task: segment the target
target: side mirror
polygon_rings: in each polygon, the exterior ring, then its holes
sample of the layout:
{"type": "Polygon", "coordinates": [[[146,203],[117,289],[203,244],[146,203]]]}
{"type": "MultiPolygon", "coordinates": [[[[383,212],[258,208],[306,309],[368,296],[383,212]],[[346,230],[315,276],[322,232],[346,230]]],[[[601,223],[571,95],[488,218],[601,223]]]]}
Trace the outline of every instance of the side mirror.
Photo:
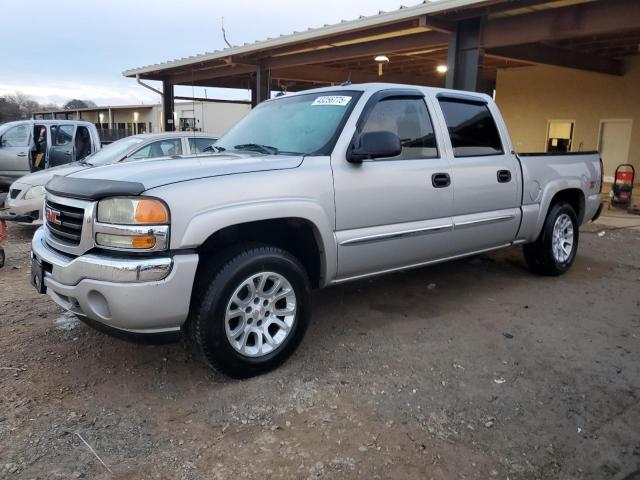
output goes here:
{"type": "Polygon", "coordinates": [[[347,158],[348,162],[359,163],[366,159],[370,159],[392,157],[399,155],[403,149],[398,135],[389,131],[375,131],[362,134],[356,142],[357,146],[353,145],[348,153],[347,158]]]}

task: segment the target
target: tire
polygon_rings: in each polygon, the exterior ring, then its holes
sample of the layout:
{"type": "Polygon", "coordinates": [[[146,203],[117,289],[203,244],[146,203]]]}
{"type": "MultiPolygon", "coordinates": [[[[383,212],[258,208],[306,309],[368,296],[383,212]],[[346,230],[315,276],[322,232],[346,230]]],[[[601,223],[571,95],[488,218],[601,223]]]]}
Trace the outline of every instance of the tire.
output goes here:
{"type": "Polygon", "coordinates": [[[563,274],[568,271],[575,259],[579,242],[579,227],[576,214],[572,206],[564,201],[551,205],[538,239],[534,243],[524,245],[524,254],[527,265],[532,272],[542,275],[555,276],[563,274]],[[557,235],[560,231],[560,237],[554,237],[554,230],[558,226],[557,235]],[[562,242],[562,250],[557,249],[562,242]]]}
{"type": "Polygon", "coordinates": [[[213,259],[201,272],[199,292],[192,300],[195,304],[189,323],[192,338],[206,362],[217,371],[234,378],[247,378],[273,370],[290,357],[304,337],[310,318],[310,284],[306,270],[293,255],[279,248],[256,244],[248,244],[233,249],[221,258],[213,259]]]}

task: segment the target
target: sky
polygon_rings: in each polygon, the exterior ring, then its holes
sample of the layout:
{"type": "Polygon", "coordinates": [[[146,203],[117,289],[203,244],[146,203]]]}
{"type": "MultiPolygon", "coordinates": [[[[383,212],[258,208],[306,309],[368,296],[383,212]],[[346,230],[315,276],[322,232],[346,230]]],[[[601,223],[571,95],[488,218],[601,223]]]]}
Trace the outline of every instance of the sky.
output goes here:
{"type": "MultiPolygon", "coordinates": [[[[221,27],[223,17],[228,39],[232,46],[328,24],[398,8],[403,0],[272,0],[268,2],[255,0],[175,0],[58,0],[54,2],[30,3],[23,0],[2,0],[2,26],[0,30],[0,43],[3,47],[0,63],[0,95],[22,92],[42,103],[63,103],[72,98],[91,100],[100,105],[159,103],[160,97],[121,75],[124,70],[224,48],[221,27]]],[[[206,88],[208,97],[249,99],[249,92],[206,88]]],[[[203,88],[177,87],[176,95],[205,95],[203,88]]],[[[417,4],[417,0],[407,0],[406,6],[417,4]]]]}

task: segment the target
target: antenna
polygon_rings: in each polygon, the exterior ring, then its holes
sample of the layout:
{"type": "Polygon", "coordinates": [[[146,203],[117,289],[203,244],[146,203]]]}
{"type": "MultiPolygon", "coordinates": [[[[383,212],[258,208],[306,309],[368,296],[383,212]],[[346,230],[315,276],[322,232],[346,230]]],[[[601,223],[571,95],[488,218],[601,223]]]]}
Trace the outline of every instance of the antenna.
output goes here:
{"type": "Polygon", "coordinates": [[[221,17],[221,26],[223,39],[229,48],[232,48],[231,44],[229,42],[226,37],[226,31],[224,25],[224,17],[221,17]]]}

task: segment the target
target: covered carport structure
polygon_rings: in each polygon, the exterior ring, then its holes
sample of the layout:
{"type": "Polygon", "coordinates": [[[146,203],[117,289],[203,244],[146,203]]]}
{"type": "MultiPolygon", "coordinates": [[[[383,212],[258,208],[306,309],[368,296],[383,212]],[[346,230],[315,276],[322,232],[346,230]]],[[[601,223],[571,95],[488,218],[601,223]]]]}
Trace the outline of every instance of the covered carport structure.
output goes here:
{"type": "Polygon", "coordinates": [[[174,87],[178,85],[232,88],[250,90],[253,105],[270,97],[273,91],[296,91],[319,86],[377,81],[435,86],[494,93],[508,125],[516,151],[522,152],[599,150],[603,158],[605,183],[611,185],[617,165],[630,163],[640,172],[640,0],[440,0],[335,24],[217,51],[126,71],[128,77],[161,81],[165,130],[174,130],[174,87]]]}
{"type": "Polygon", "coordinates": [[[162,81],[165,130],[173,130],[174,85],[251,89],[253,105],[268,98],[273,90],[293,91],[349,81],[354,83],[376,81],[418,84],[490,92],[494,89],[498,69],[540,64],[556,65],[617,76],[624,74],[623,56],[638,54],[640,42],[640,1],[632,0],[441,0],[339,23],[253,43],[125,71],[124,76],[162,81]],[[381,55],[385,58],[380,76],[378,61],[381,55]]]}

